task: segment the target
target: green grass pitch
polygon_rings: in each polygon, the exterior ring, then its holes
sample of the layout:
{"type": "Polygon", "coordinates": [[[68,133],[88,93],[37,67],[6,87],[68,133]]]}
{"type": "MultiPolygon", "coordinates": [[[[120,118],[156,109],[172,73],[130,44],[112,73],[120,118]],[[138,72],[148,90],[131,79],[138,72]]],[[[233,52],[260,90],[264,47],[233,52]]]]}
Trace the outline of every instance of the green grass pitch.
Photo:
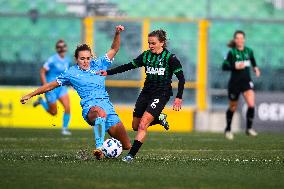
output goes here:
{"type": "MultiPolygon", "coordinates": [[[[133,163],[127,164],[121,161],[121,156],[117,159],[107,159],[100,161],[95,160],[90,153],[94,146],[92,130],[74,131],[72,137],[62,137],[59,130],[29,129],[0,129],[0,189],[19,188],[41,188],[56,188],[60,189],[69,188],[79,189],[86,188],[107,188],[159,189],[200,188],[204,189],[209,188],[223,189],[232,188],[284,188],[284,134],[261,134],[256,138],[250,138],[241,133],[236,136],[234,141],[226,141],[222,134],[202,133],[149,133],[147,140],[133,163]]],[[[132,140],[135,132],[130,132],[132,140]]]]}

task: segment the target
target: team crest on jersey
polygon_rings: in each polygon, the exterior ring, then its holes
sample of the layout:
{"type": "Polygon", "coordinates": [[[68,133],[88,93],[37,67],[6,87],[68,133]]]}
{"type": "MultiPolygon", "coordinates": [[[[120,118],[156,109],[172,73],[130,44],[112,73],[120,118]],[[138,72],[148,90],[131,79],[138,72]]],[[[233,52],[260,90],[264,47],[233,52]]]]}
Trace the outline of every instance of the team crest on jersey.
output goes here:
{"type": "Polygon", "coordinates": [[[166,68],[156,68],[147,66],[146,69],[146,73],[151,74],[153,74],[164,75],[165,69],[166,68]]]}
{"type": "Polygon", "coordinates": [[[241,57],[237,54],[236,57],[237,59],[241,57]]]}
{"type": "Polygon", "coordinates": [[[162,66],[163,66],[163,61],[162,63],[163,59],[161,58],[161,59],[157,61],[159,61],[159,65],[162,66]]]}

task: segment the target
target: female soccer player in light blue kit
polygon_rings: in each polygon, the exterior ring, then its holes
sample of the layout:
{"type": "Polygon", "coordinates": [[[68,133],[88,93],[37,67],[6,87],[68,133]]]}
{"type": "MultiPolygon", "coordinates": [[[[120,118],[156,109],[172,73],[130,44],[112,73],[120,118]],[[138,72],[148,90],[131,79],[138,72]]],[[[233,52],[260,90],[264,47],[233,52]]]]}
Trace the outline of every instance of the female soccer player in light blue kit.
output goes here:
{"type": "Polygon", "coordinates": [[[107,131],[113,137],[121,141],[124,150],[131,148],[131,143],[124,126],[116,113],[112,104],[109,99],[109,96],[105,88],[105,77],[97,74],[98,70],[106,70],[111,64],[114,57],[118,51],[120,46],[120,32],[124,30],[124,26],[117,26],[113,42],[110,50],[103,56],[92,60],[91,50],[89,46],[85,44],[78,46],[74,54],[77,64],[71,67],[57,78],[56,80],[46,84],[29,94],[22,97],[20,102],[23,104],[32,97],[47,92],[60,86],[69,85],[73,87],[77,92],[81,99],[82,115],[86,122],[94,127],[96,146],[94,153],[97,159],[101,159],[103,156],[102,150],[102,145],[104,141],[105,131],[107,131]]]}
{"type": "MultiPolygon", "coordinates": [[[[37,101],[34,102],[34,107],[40,105],[50,114],[54,116],[57,114],[57,101],[58,101],[63,105],[64,109],[63,121],[62,130],[62,135],[71,135],[71,133],[68,129],[68,127],[70,119],[70,102],[68,94],[67,87],[63,86],[62,86],[53,90],[46,93],[45,92],[46,101],[39,97],[37,101]]],[[[71,60],[65,55],[67,51],[67,46],[64,40],[61,39],[56,42],[56,49],[57,53],[49,58],[45,63],[42,68],[40,72],[41,81],[43,85],[49,82],[53,81],[61,74],[66,70],[69,68],[71,60]]]]}

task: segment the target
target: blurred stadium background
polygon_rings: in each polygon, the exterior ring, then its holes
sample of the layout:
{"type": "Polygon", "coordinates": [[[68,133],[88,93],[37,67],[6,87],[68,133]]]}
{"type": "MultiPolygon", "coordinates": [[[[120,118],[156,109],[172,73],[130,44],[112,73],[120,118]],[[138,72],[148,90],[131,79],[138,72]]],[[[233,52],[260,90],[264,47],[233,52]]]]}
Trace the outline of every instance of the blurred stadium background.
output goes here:
{"type": "MultiPolygon", "coordinates": [[[[60,129],[61,114],[54,118],[48,115],[39,108],[33,109],[31,103],[24,106],[20,105],[19,100],[20,96],[40,85],[39,69],[48,57],[55,53],[53,44],[62,37],[68,44],[70,57],[78,43],[86,42],[92,46],[97,56],[103,55],[110,46],[113,35],[113,29],[116,24],[124,24],[127,30],[122,35],[122,46],[116,58],[114,66],[127,63],[147,47],[147,34],[150,30],[162,28],[168,32],[170,50],[177,54],[182,62],[187,82],[184,97],[184,110],[178,113],[171,111],[171,104],[166,108],[172,127],[172,131],[223,131],[225,122],[225,110],[227,106],[227,96],[226,89],[229,73],[222,72],[221,67],[222,61],[228,50],[226,45],[235,30],[242,29],[247,33],[247,45],[254,49],[257,62],[262,72],[262,76],[258,79],[254,78],[257,95],[257,111],[255,125],[256,130],[263,131],[284,131],[284,4],[284,0],[240,0],[236,1],[222,0],[182,0],[178,1],[172,0],[155,1],[149,0],[140,1],[136,0],[0,0],[0,123],[0,127],[42,127],[51,128],[51,125],[57,125],[60,129]]],[[[144,77],[142,70],[137,70],[107,78],[108,91],[123,121],[130,128],[132,109],[139,93],[144,77]]],[[[81,111],[77,94],[71,90],[71,105],[72,111],[71,128],[87,128],[81,116],[81,111]]],[[[234,125],[235,130],[240,130],[243,126],[242,105],[238,114],[235,118],[234,125]]]]}

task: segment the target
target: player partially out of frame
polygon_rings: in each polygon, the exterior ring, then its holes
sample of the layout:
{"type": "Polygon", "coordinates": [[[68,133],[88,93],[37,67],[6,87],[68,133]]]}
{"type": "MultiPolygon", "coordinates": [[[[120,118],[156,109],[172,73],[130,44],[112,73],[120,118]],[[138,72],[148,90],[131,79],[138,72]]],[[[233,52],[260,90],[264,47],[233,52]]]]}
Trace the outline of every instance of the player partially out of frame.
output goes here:
{"type": "Polygon", "coordinates": [[[121,141],[123,149],[130,149],[131,143],[124,126],[116,113],[112,104],[109,99],[109,96],[105,88],[105,77],[95,74],[100,70],[106,70],[111,64],[114,57],[118,51],[120,46],[120,32],[124,30],[123,26],[116,26],[116,30],[111,49],[103,56],[98,58],[92,59],[91,49],[88,45],[84,44],[77,46],[74,55],[77,64],[71,67],[53,81],[44,85],[33,92],[21,98],[21,103],[24,104],[32,97],[47,92],[60,86],[70,85],[76,90],[81,99],[80,104],[82,108],[82,115],[86,122],[94,128],[94,133],[96,144],[96,148],[93,152],[97,159],[103,158],[102,147],[104,140],[105,132],[108,131],[109,135],[121,141]]]}
{"type": "MultiPolygon", "coordinates": [[[[63,105],[64,109],[63,121],[62,128],[62,135],[71,135],[71,132],[67,129],[70,121],[70,103],[67,86],[62,86],[55,89],[45,93],[46,101],[40,97],[34,102],[33,106],[35,107],[39,105],[43,107],[45,111],[54,116],[57,114],[57,100],[63,105]]],[[[56,42],[55,48],[57,53],[50,57],[48,59],[44,64],[40,71],[40,75],[41,81],[43,85],[54,80],[67,69],[69,68],[71,62],[70,58],[66,56],[67,46],[64,40],[61,39],[56,42]]]]}
{"type": "Polygon", "coordinates": [[[111,75],[124,72],[133,69],[140,67],[145,67],[146,79],[142,90],[136,102],[133,117],[132,127],[134,131],[138,131],[133,144],[127,156],[123,157],[123,161],[128,162],[132,161],[144,142],[147,134],[147,129],[150,125],[159,124],[163,125],[167,129],[169,127],[166,120],[166,115],[161,112],[173,94],[171,85],[173,73],[175,74],[179,81],[178,86],[178,92],[174,101],[173,109],[177,111],[181,110],[182,101],[182,97],[185,81],[181,64],[176,56],[166,49],[167,38],[165,30],[155,30],[148,34],[148,38],[149,50],[145,51],[130,63],[116,67],[110,70],[100,72],[101,75],[111,75]]]}
{"type": "Polygon", "coordinates": [[[239,97],[240,93],[243,95],[248,107],[246,115],[246,134],[250,136],[257,136],[256,130],[252,129],[252,125],[254,117],[255,105],[255,100],[254,85],[251,78],[250,73],[250,67],[252,66],[257,78],[260,76],[260,71],[256,63],[254,56],[253,50],[245,46],[245,33],[242,31],[236,31],[234,34],[234,39],[227,45],[231,48],[226,57],[224,61],[222,66],[223,70],[230,71],[231,75],[228,85],[228,89],[229,107],[226,113],[226,119],[227,125],[225,129],[225,137],[231,141],[234,137],[231,131],[231,124],[234,112],[236,111],[239,97]]]}

